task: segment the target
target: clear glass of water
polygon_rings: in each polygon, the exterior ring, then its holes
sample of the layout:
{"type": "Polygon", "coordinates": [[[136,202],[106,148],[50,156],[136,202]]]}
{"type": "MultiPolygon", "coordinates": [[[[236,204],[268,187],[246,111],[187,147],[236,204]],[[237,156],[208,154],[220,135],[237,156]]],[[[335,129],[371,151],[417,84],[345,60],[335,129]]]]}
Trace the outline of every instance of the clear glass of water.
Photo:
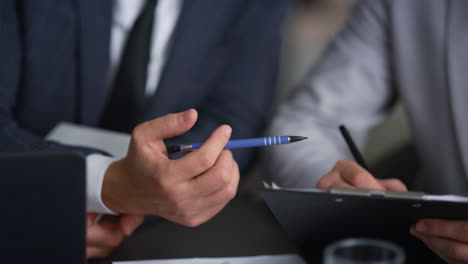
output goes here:
{"type": "Polygon", "coordinates": [[[326,247],[324,253],[324,264],[399,264],[404,264],[405,259],[405,255],[402,248],[390,242],[382,240],[362,238],[348,238],[350,239],[341,240],[333,243],[326,247]]]}

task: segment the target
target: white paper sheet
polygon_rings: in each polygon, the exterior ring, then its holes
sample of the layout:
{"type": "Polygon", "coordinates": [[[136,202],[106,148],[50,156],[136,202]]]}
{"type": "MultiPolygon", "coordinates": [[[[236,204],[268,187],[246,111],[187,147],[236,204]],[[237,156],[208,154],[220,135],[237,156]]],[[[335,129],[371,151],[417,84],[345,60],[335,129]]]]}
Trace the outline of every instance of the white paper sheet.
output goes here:
{"type": "Polygon", "coordinates": [[[107,152],[117,159],[123,158],[127,154],[128,146],[130,139],[130,135],[122,133],[90,127],[68,123],[59,123],[46,137],[46,139],[56,141],[64,144],[88,147],[99,149],[107,152]]]}
{"type": "Polygon", "coordinates": [[[115,264],[305,264],[306,262],[299,256],[295,254],[286,254],[284,255],[266,255],[262,256],[242,257],[211,258],[196,258],[176,259],[154,260],[126,261],[112,262],[115,264]]]}
{"type": "Polygon", "coordinates": [[[427,195],[427,194],[423,196],[423,200],[436,201],[444,201],[453,202],[468,203],[468,197],[461,196],[455,195],[427,195]]]}

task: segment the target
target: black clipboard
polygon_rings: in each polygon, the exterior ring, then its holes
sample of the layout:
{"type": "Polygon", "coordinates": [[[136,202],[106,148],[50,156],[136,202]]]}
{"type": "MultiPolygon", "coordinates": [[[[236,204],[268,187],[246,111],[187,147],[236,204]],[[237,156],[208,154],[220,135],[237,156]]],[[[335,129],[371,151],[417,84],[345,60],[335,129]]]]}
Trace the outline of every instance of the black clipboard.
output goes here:
{"type": "Polygon", "coordinates": [[[323,249],[328,245],[338,240],[353,237],[361,237],[383,239],[393,242],[404,248],[407,259],[406,263],[444,263],[440,258],[427,248],[424,244],[409,233],[410,227],[422,218],[459,219],[468,220],[468,198],[455,201],[444,199],[442,195],[440,200],[434,200],[435,196],[427,196],[422,193],[410,192],[391,192],[342,188],[331,188],[328,192],[314,189],[260,189],[261,193],[272,213],[289,236],[296,244],[302,255],[309,263],[321,263],[323,249]]]}

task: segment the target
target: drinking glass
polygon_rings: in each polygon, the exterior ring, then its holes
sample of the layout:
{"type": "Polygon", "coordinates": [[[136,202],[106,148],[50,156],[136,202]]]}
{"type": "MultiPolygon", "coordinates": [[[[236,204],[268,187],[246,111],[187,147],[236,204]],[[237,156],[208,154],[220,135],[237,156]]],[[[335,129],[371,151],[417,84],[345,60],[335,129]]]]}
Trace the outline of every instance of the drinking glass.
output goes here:
{"type": "Polygon", "coordinates": [[[405,255],[402,248],[390,242],[382,240],[362,238],[350,238],[335,242],[326,247],[324,253],[324,264],[399,264],[403,264],[405,260],[405,255]]]}

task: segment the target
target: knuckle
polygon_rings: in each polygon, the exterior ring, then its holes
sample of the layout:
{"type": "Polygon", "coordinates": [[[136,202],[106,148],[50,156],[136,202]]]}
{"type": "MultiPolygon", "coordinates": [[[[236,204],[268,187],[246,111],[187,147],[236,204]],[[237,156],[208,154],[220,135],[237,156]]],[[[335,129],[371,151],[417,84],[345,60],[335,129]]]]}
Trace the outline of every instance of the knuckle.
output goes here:
{"type": "Polygon", "coordinates": [[[143,130],[144,125],[140,125],[136,127],[132,130],[131,139],[132,143],[136,145],[136,146],[140,146],[144,144],[144,135],[143,130]]]}
{"type": "Polygon", "coordinates": [[[172,210],[177,211],[181,211],[183,212],[184,205],[185,203],[184,201],[178,193],[174,192],[167,192],[166,195],[167,204],[171,207],[172,207],[172,210]]]}
{"type": "Polygon", "coordinates": [[[155,184],[160,191],[162,193],[167,195],[169,199],[175,198],[172,196],[175,196],[175,192],[173,189],[173,185],[170,181],[163,179],[155,179],[155,184]]]}
{"type": "Polygon", "coordinates": [[[113,248],[115,248],[119,246],[123,240],[123,235],[121,235],[119,236],[109,240],[109,246],[113,248]]]}
{"type": "Polygon", "coordinates": [[[348,175],[348,179],[350,183],[354,186],[355,186],[359,187],[360,183],[367,180],[368,176],[367,174],[362,172],[357,172],[359,173],[355,173],[348,175]]]}
{"type": "Polygon", "coordinates": [[[171,195],[170,198],[170,203],[173,207],[175,210],[180,211],[184,211],[184,207],[185,203],[178,195],[171,195]]]}
{"type": "Polygon", "coordinates": [[[226,170],[224,170],[219,173],[219,180],[221,185],[223,186],[227,185],[231,181],[232,173],[226,170]]]}
{"type": "Polygon", "coordinates": [[[139,125],[133,128],[131,135],[133,136],[133,137],[141,134],[142,126],[143,128],[145,124],[140,124],[142,125],[139,125]]]}
{"type": "Polygon", "coordinates": [[[186,226],[190,226],[190,223],[191,225],[193,221],[195,216],[193,215],[193,211],[179,208],[176,212],[177,217],[178,221],[177,222],[182,225],[186,226]]]}
{"type": "Polygon", "coordinates": [[[184,219],[182,224],[189,227],[196,227],[200,225],[201,223],[201,221],[194,217],[190,218],[184,219]]]}
{"type": "Polygon", "coordinates": [[[131,135],[134,136],[139,136],[145,134],[145,130],[149,129],[148,122],[144,122],[136,126],[132,129],[131,135]]]}
{"type": "Polygon", "coordinates": [[[434,224],[433,221],[426,221],[422,220],[425,222],[423,222],[426,229],[427,233],[433,235],[437,235],[441,233],[441,228],[438,224],[434,224]]]}
{"type": "Polygon", "coordinates": [[[231,151],[226,149],[227,150],[223,150],[223,151],[229,160],[234,160],[234,157],[231,151]]]}
{"type": "Polygon", "coordinates": [[[361,175],[359,174],[351,174],[347,176],[348,180],[352,185],[356,186],[358,184],[361,177],[361,175]]]}
{"type": "Polygon", "coordinates": [[[464,240],[468,239],[468,224],[462,224],[461,228],[459,229],[461,229],[458,233],[462,241],[466,241],[464,240]]]}
{"type": "Polygon", "coordinates": [[[325,175],[324,177],[322,177],[319,181],[316,186],[318,187],[316,188],[323,189],[327,188],[330,184],[328,179],[325,175]]]}
{"type": "Polygon", "coordinates": [[[396,179],[388,179],[387,182],[387,184],[391,186],[393,188],[395,188],[400,189],[404,187],[404,185],[400,180],[396,179]]]}
{"type": "Polygon", "coordinates": [[[462,246],[458,244],[453,244],[455,245],[450,245],[448,248],[448,253],[451,257],[452,258],[458,260],[463,259],[465,251],[463,246],[462,246]]]}
{"type": "Polygon", "coordinates": [[[227,188],[226,192],[225,196],[226,194],[226,200],[232,200],[235,196],[237,192],[237,190],[236,186],[234,186],[230,188],[227,188]]]}
{"type": "Polygon", "coordinates": [[[198,158],[198,163],[200,167],[200,168],[205,170],[213,166],[214,165],[214,161],[210,159],[208,155],[206,153],[202,153],[198,158]]]}
{"type": "Polygon", "coordinates": [[[334,169],[338,169],[344,167],[349,166],[350,161],[346,160],[338,160],[335,164],[335,165],[334,169]]]}

